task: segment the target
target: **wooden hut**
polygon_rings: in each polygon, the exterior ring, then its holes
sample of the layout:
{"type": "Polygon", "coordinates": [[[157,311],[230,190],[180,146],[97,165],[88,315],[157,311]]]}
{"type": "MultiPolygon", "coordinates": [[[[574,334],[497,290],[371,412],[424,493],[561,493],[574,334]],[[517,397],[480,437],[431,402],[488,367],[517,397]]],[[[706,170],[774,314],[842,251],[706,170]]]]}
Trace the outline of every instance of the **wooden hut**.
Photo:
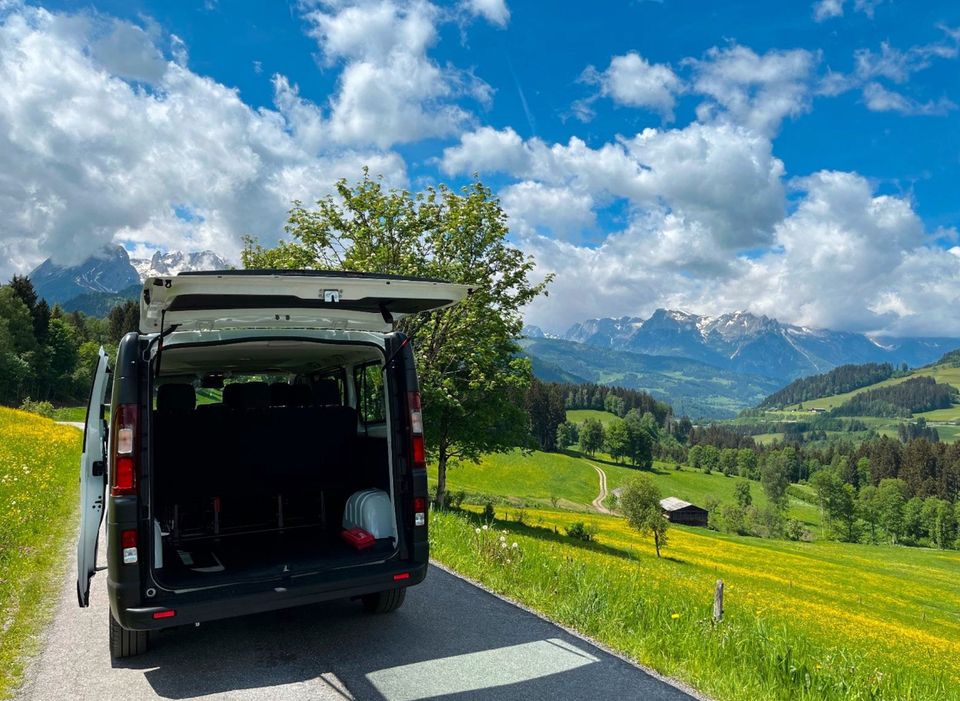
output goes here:
{"type": "Polygon", "coordinates": [[[707,527],[708,523],[708,512],[704,509],[687,502],[674,497],[668,497],[661,500],[660,504],[666,517],[671,523],[703,527],[707,527]]]}

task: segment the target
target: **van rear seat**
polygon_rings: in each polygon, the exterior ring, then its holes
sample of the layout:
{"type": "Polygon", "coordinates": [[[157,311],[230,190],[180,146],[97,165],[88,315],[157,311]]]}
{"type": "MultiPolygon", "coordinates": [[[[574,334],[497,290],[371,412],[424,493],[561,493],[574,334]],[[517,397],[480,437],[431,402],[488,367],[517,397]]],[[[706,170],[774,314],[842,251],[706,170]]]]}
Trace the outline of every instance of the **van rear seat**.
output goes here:
{"type": "Polygon", "coordinates": [[[214,497],[220,499],[220,528],[260,525],[278,526],[278,496],[283,498],[284,522],[317,522],[320,516],[322,494],[331,519],[336,519],[348,494],[365,486],[365,452],[357,434],[358,417],[355,408],[341,405],[340,388],[334,381],[320,388],[280,383],[247,382],[225,385],[222,405],[196,409],[196,396],[192,385],[171,383],[159,387],[156,413],[158,477],[158,502],[170,519],[174,499],[182,512],[191,511],[191,523],[201,519],[210,520],[214,497]]]}
{"type": "Polygon", "coordinates": [[[195,454],[194,445],[196,394],[192,385],[184,383],[169,383],[158,386],[154,424],[155,465],[161,466],[155,472],[154,487],[156,491],[155,502],[159,507],[161,518],[172,518],[174,496],[179,500],[182,487],[196,477],[193,473],[197,466],[193,461],[195,454]]]}

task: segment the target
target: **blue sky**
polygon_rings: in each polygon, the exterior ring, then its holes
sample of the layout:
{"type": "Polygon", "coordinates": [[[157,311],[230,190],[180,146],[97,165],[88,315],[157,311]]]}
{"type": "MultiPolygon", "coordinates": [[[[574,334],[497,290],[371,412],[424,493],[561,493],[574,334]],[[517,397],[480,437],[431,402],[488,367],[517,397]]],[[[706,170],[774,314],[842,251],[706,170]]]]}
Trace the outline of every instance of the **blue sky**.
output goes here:
{"type": "Polygon", "coordinates": [[[337,177],[354,178],[365,163],[396,187],[466,182],[474,171],[498,192],[510,216],[513,242],[538,259],[538,274],[556,273],[550,296],[532,305],[527,319],[556,332],[586,317],[648,314],[659,305],[712,315],[743,308],[803,325],[895,334],[959,335],[960,253],[956,239],[960,161],[960,5],[948,2],[908,3],[898,0],[818,0],[711,4],[689,1],[549,4],[478,0],[438,3],[385,0],[278,2],[0,2],[0,108],[0,207],[10,214],[0,224],[0,274],[27,270],[50,254],[68,262],[114,240],[141,256],[158,249],[212,249],[235,259],[243,233],[274,241],[290,199],[321,197],[337,177]]]}

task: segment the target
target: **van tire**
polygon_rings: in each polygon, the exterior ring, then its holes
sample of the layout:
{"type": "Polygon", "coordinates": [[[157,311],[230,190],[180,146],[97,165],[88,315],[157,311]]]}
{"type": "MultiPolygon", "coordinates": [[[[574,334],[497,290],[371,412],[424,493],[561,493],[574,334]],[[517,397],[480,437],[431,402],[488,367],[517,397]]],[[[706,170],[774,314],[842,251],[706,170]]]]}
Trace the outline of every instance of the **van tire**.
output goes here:
{"type": "Polygon", "coordinates": [[[395,611],[402,605],[405,599],[406,588],[399,588],[362,596],[361,599],[364,607],[368,612],[381,614],[395,611]]]}
{"type": "Polygon", "coordinates": [[[127,630],[121,626],[110,611],[109,641],[111,658],[120,659],[142,654],[148,650],[149,636],[149,631],[141,631],[127,630]]]}

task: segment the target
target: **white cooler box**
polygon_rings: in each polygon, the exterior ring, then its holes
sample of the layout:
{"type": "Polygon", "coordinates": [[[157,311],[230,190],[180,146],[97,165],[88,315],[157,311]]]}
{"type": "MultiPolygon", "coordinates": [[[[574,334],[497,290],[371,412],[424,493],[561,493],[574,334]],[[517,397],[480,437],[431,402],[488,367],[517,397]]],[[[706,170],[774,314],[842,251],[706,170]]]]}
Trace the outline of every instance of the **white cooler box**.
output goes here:
{"type": "Polygon", "coordinates": [[[385,491],[377,489],[369,489],[353,493],[347,500],[344,512],[342,525],[344,529],[361,528],[370,533],[377,539],[389,537],[396,539],[393,510],[389,495],[385,491]]]}

